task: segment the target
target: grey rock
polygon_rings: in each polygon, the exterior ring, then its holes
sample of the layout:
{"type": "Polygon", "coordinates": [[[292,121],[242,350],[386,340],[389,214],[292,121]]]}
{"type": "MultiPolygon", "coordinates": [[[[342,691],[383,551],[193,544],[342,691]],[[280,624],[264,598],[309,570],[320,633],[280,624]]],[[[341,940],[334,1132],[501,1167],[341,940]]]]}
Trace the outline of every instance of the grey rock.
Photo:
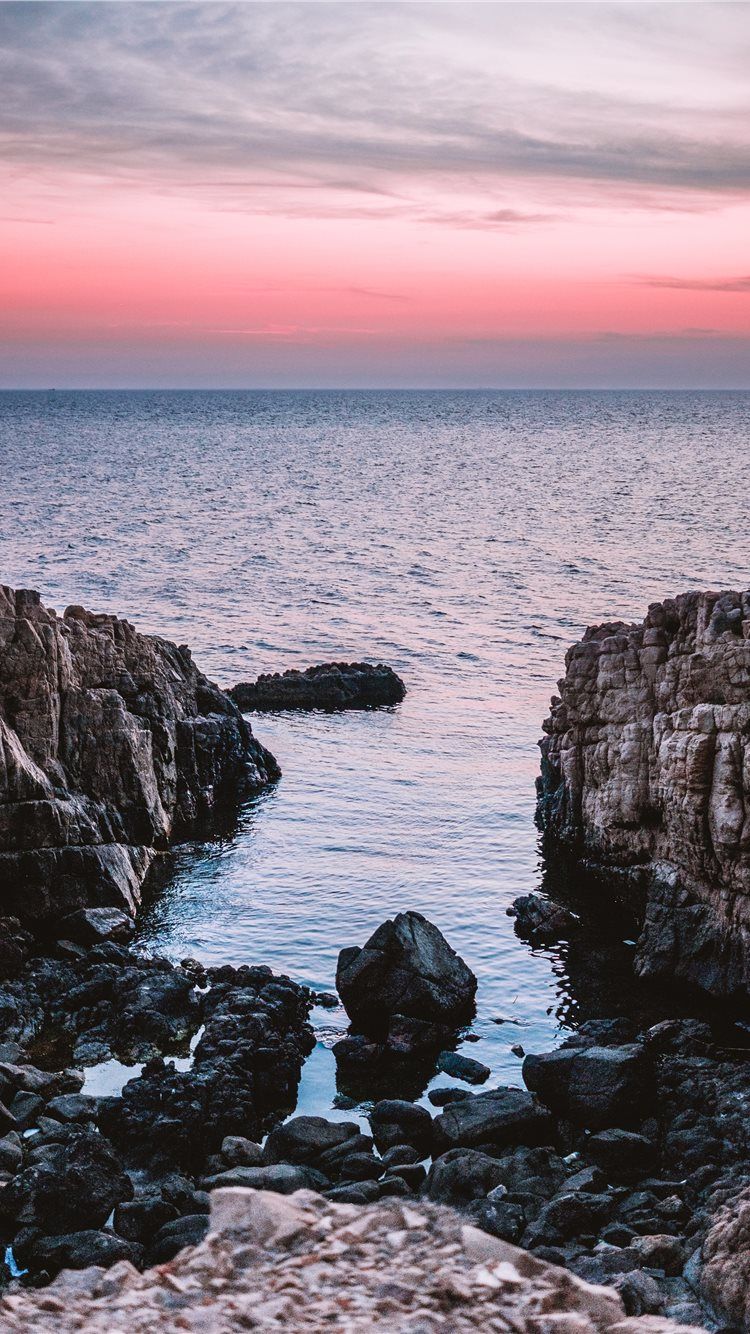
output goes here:
{"type": "Polygon", "coordinates": [[[445,1051],[440,1053],[437,1064],[439,1070],[448,1075],[476,1085],[485,1083],[491,1072],[489,1067],[474,1059],[452,1051],[445,1051]]]}
{"type": "Polygon", "coordinates": [[[466,1101],[450,1105],[434,1121],[432,1129],[437,1152],[455,1147],[474,1147],[490,1143],[501,1148],[518,1144],[535,1145],[549,1143],[553,1133],[554,1125],[551,1115],[530,1094],[522,1090],[503,1088],[479,1094],[466,1101]]]}
{"type": "Polygon", "coordinates": [[[595,1129],[640,1124],[651,1112],[654,1097],[653,1064],[648,1050],[640,1043],[619,1047],[561,1048],[555,1051],[525,1057],[522,1069],[524,1081],[553,1112],[576,1123],[595,1129]]]}
{"type": "Polygon", "coordinates": [[[290,1194],[297,1190],[306,1189],[322,1192],[329,1188],[331,1182],[322,1173],[308,1166],[279,1163],[258,1167],[236,1167],[204,1179],[202,1183],[204,1189],[210,1191],[220,1187],[232,1186],[249,1187],[259,1190],[267,1190],[282,1194],[290,1194]]]}
{"type": "Polygon", "coordinates": [[[383,1100],[375,1104],[369,1118],[376,1146],[381,1153],[398,1145],[408,1144],[424,1156],[431,1151],[433,1135],[433,1121],[427,1109],[416,1104],[400,1100],[383,1100]]]}

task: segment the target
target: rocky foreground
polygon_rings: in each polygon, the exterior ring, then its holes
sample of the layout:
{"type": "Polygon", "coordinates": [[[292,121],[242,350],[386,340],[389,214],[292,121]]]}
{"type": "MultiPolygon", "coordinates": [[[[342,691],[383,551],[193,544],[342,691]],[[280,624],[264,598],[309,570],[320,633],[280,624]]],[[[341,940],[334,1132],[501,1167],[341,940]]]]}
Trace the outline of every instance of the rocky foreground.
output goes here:
{"type": "Polygon", "coordinates": [[[241,794],[279,777],[274,757],[258,743],[236,705],[195,667],[188,648],[138,633],[127,621],[69,606],[61,617],[41,604],[39,593],[0,586],[0,911],[53,929],[60,917],[82,907],[115,906],[134,916],[144,879],[158,851],[176,837],[187,836],[241,794]]]}
{"type": "Polygon", "coordinates": [[[376,1328],[406,1334],[487,1330],[520,1334],[642,1334],[673,1334],[679,1327],[655,1318],[628,1319],[618,1296],[611,1290],[589,1284],[467,1224],[456,1213],[427,1204],[408,1205],[395,1201],[362,1209],[328,1202],[308,1190],[287,1197],[244,1189],[220,1189],[211,1196],[210,1232],[200,1246],[185,1249],[173,1260],[141,1275],[126,1259],[107,1271],[97,1268],[63,1274],[41,1294],[13,1293],[0,1302],[0,1326],[9,1332],[113,1334],[117,1331],[211,1334],[238,1330],[345,1331],[349,1334],[376,1328]]]}
{"type": "Polygon", "coordinates": [[[640,976],[676,978],[718,996],[747,999],[750,989],[750,592],[694,592],[650,606],[643,624],[608,623],[592,628],[568,652],[559,697],[554,697],[543,743],[540,814],[547,832],[551,858],[566,849],[592,880],[595,894],[610,904],[619,891],[641,921],[635,965],[640,976]]]}

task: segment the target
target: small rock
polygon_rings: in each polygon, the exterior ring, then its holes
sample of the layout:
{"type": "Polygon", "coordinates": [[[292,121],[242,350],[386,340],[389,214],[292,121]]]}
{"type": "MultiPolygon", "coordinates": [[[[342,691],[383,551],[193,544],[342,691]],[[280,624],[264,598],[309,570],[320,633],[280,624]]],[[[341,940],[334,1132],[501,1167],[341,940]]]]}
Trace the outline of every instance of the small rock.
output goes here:
{"type": "Polygon", "coordinates": [[[456,1052],[446,1051],[440,1053],[437,1063],[438,1069],[452,1077],[457,1078],[472,1084],[483,1084],[489,1077],[491,1072],[489,1068],[478,1061],[456,1052]]]}

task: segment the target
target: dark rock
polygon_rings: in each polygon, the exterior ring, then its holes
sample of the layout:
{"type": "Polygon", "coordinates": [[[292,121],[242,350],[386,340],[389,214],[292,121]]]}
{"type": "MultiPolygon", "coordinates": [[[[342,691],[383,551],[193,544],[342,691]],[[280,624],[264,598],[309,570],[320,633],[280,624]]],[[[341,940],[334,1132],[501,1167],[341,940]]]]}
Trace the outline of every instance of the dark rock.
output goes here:
{"type": "Polygon", "coordinates": [[[384,1167],[381,1159],[370,1153],[351,1153],[340,1161],[338,1168],[338,1174],[342,1182],[347,1181],[354,1181],[377,1180],[383,1175],[384,1167]]]}
{"type": "Polygon", "coordinates": [[[491,1073],[490,1068],[475,1060],[453,1051],[440,1052],[437,1064],[438,1069],[449,1076],[477,1085],[486,1082],[491,1073]]]}
{"type": "Polygon", "coordinates": [[[646,1048],[639,1043],[620,1047],[563,1048],[539,1055],[527,1055],[522,1070],[525,1082],[555,1114],[593,1129],[637,1125],[651,1112],[654,1094],[652,1060],[646,1048]]]}
{"type": "Polygon", "coordinates": [[[63,1122],[83,1122],[96,1120],[98,1105],[98,1099],[89,1095],[76,1093],[62,1095],[51,1100],[46,1107],[46,1115],[63,1122]]]}
{"type": "Polygon", "coordinates": [[[407,1144],[425,1155],[430,1153],[432,1146],[433,1121],[429,1113],[425,1108],[409,1102],[397,1100],[383,1100],[374,1106],[369,1118],[376,1146],[381,1153],[395,1146],[407,1144]]]}
{"type": "Polygon", "coordinates": [[[16,977],[21,971],[31,953],[33,942],[31,933],[23,929],[18,918],[4,916],[0,918],[0,979],[10,979],[16,977]]]}
{"type": "Polygon", "coordinates": [[[350,1183],[338,1185],[324,1192],[326,1198],[340,1203],[365,1204],[373,1202],[379,1198],[381,1189],[376,1181],[363,1181],[356,1183],[350,1183]]]}
{"type": "Polygon", "coordinates": [[[93,1266],[106,1267],[124,1259],[136,1265],[142,1256],[139,1248],[123,1238],[110,1232],[98,1230],[83,1230],[72,1234],[40,1237],[29,1247],[22,1252],[23,1262],[32,1270],[43,1270],[52,1275],[63,1269],[81,1270],[93,1266]]]}
{"type": "Polygon", "coordinates": [[[455,1147],[475,1147],[490,1143],[500,1148],[518,1144],[537,1145],[550,1142],[555,1126],[548,1111],[539,1105],[531,1095],[522,1090],[503,1088],[479,1094],[466,1101],[450,1105],[432,1122],[435,1147],[438,1152],[455,1147]]]}
{"type": "Polygon", "coordinates": [[[526,1215],[521,1205],[500,1199],[490,1198],[470,1203],[468,1210],[472,1220],[478,1227],[494,1236],[514,1244],[519,1242],[526,1228],[526,1215]]]}
{"type": "Polygon", "coordinates": [[[281,1194],[290,1194],[297,1190],[308,1189],[320,1192],[325,1191],[329,1188],[330,1182],[326,1176],[311,1167],[287,1164],[276,1164],[257,1167],[235,1167],[205,1179],[203,1183],[205,1190],[210,1191],[219,1187],[238,1186],[271,1191],[281,1194]]]}
{"type": "Polygon", "coordinates": [[[279,1163],[312,1164],[328,1150],[344,1143],[359,1133],[358,1124],[351,1122],[331,1121],[315,1116],[297,1116],[286,1122],[269,1135],[263,1148],[263,1163],[268,1164],[279,1163]]]}
{"type": "Polygon", "coordinates": [[[32,1126],[44,1109],[44,1099],[37,1094],[22,1090],[15,1094],[10,1103],[8,1109],[15,1125],[20,1131],[32,1126]]]}
{"type": "MultiPolygon", "coordinates": [[[[386,1169],[401,1165],[408,1165],[418,1163],[420,1159],[420,1152],[409,1145],[399,1144],[386,1150],[382,1155],[382,1163],[386,1169]]],[[[2,1141],[0,1141],[0,1155],[2,1152],[2,1141]]]]}
{"type": "Polygon", "coordinates": [[[388,1171],[388,1178],[400,1177],[408,1186],[411,1190],[416,1191],[425,1183],[427,1175],[427,1171],[422,1163],[414,1164],[403,1164],[392,1166],[388,1171]]]}
{"type": "Polygon", "coordinates": [[[667,1234],[637,1236],[631,1244],[644,1267],[650,1269],[661,1270],[668,1276],[676,1276],[682,1272],[686,1259],[684,1246],[677,1238],[667,1234]]]}
{"type": "Polygon", "coordinates": [[[208,1216],[204,1213],[181,1217],[166,1223],[158,1230],[152,1239],[147,1252],[146,1259],[149,1265],[163,1264],[174,1258],[184,1247],[198,1245],[207,1234],[209,1223],[208,1216]]]}
{"type": "Polygon", "coordinates": [[[451,1087],[439,1087],[428,1092],[428,1099],[432,1105],[442,1108],[451,1104],[463,1101],[474,1096],[470,1091],[451,1087]]]}
{"type": "Polygon", "coordinates": [[[407,911],[378,927],[362,949],[354,947],[340,951],[335,984],[347,1012],[357,1028],[376,1037],[385,1035],[391,1018],[395,1014],[424,1021],[456,1026],[471,1019],[477,983],[473,973],[451,948],[438,929],[419,913],[407,911]]]}
{"type": "Polygon", "coordinates": [[[642,1271],[635,1270],[617,1277],[613,1281],[613,1285],[617,1290],[623,1302],[626,1312],[630,1316],[657,1315],[663,1312],[665,1304],[664,1293],[654,1277],[642,1271]]]}
{"type": "Polygon", "coordinates": [[[575,914],[536,893],[516,897],[511,907],[506,910],[509,916],[515,918],[515,927],[517,934],[533,945],[543,945],[566,939],[579,928],[580,923],[575,914]]]}
{"type": "Polygon", "coordinates": [[[11,1132],[0,1139],[0,1170],[14,1173],[21,1167],[23,1160],[23,1152],[21,1136],[16,1132],[11,1132]]]}
{"type": "Polygon", "coordinates": [[[396,704],[402,701],[406,693],[404,683],[389,666],[364,663],[328,663],[301,671],[292,669],[282,673],[261,675],[254,683],[238,683],[228,693],[242,711],[319,710],[330,712],[348,709],[366,709],[396,704]]]}
{"type": "Polygon", "coordinates": [[[547,1245],[558,1245],[581,1233],[596,1234],[609,1219],[614,1206],[613,1198],[610,1193],[597,1194],[581,1191],[572,1193],[561,1193],[544,1205],[525,1237],[524,1244],[528,1246],[547,1245]]]}
{"type": "Polygon", "coordinates": [[[225,1136],[221,1146],[221,1157],[228,1166],[259,1166],[263,1161],[263,1151],[260,1145],[241,1136],[225,1136]]]}
{"type": "Polygon", "coordinates": [[[83,908],[63,918],[56,929],[60,939],[68,940],[84,945],[92,945],[111,940],[117,943],[127,943],[133,936],[135,927],[132,917],[116,908],[99,907],[101,908],[83,908]]]}
{"type": "Polygon", "coordinates": [[[146,1244],[164,1224],[174,1221],[178,1216],[178,1211],[175,1205],[167,1201],[159,1193],[153,1192],[122,1203],[116,1207],[114,1217],[114,1226],[117,1233],[130,1241],[146,1244]]]}
{"type": "Polygon", "coordinates": [[[197,670],[187,649],[135,631],[127,621],[70,606],[61,618],[43,607],[37,593],[0,587],[0,805],[4,813],[0,835],[0,876],[5,910],[25,922],[56,924],[61,917],[84,907],[115,907],[132,916],[139,901],[141,884],[158,851],[174,837],[188,832],[243,793],[278,778],[277,762],[256,741],[235,704],[197,670]]]}
{"type": "Polygon", "coordinates": [[[470,1201],[484,1198],[497,1186],[503,1183],[503,1168],[492,1156],[471,1149],[457,1148],[450,1150],[434,1160],[427,1176],[424,1193],[435,1202],[455,1206],[463,1205],[470,1201]]]}
{"type": "Polygon", "coordinates": [[[378,1183],[378,1190],[379,1198],[391,1197],[402,1198],[407,1198],[411,1197],[413,1193],[411,1188],[403,1178],[393,1175],[387,1175],[378,1183]]]}
{"type": "Polygon", "coordinates": [[[0,1220],[17,1227],[31,1226],[55,1233],[102,1227],[117,1203],[132,1197],[133,1188],[110,1144],[94,1130],[60,1126],[60,1142],[30,1148],[26,1166],[0,1192],[0,1220]]]}
{"type": "Polygon", "coordinates": [[[653,1143],[643,1135],[614,1128],[597,1132],[587,1138],[583,1147],[586,1157],[598,1166],[610,1181],[632,1182],[644,1177],[654,1167],[656,1160],[656,1149],[653,1143]]]}
{"type": "Polygon", "coordinates": [[[599,1167],[584,1167],[565,1180],[565,1189],[567,1193],[578,1190],[583,1190],[598,1193],[606,1189],[608,1183],[605,1175],[599,1167]]]}

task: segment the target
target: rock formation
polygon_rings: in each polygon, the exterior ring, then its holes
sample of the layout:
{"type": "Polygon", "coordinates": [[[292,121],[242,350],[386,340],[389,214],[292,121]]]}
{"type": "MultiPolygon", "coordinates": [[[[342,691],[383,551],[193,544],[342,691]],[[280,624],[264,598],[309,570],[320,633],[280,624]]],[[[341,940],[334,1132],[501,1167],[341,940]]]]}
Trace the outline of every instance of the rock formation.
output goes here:
{"type": "Polygon", "coordinates": [[[610,899],[618,884],[642,917],[635,967],[642,976],[673,975],[714,994],[745,996],[750,992],[750,592],[694,592],[651,606],[643,624],[607,623],[591,629],[567,653],[565,675],[544,726],[539,811],[551,848],[565,848],[610,899]]]}
{"type": "Polygon", "coordinates": [[[242,710],[262,712],[292,710],[331,712],[350,709],[368,709],[397,704],[403,700],[406,690],[404,683],[392,669],[384,664],[352,663],[330,663],[308,668],[303,671],[291,669],[283,673],[261,675],[254,683],[239,683],[228,692],[242,710]]]}
{"type": "Polygon", "coordinates": [[[466,1223],[453,1211],[428,1204],[406,1205],[394,1200],[361,1210],[301,1191],[289,1198],[248,1189],[220,1189],[211,1196],[210,1234],[198,1246],[185,1249],[172,1261],[142,1275],[125,1259],[105,1273],[100,1267],[62,1274],[43,1294],[15,1291],[0,1301],[0,1321],[9,1334],[34,1329],[37,1334],[57,1334],[84,1329],[90,1334],[109,1334],[116,1328],[143,1334],[195,1331],[283,1330],[319,1334],[326,1330],[404,1332],[411,1330],[492,1331],[538,1334],[555,1329],[580,1334],[690,1334],[690,1327],[655,1318],[628,1319],[619,1296],[612,1289],[594,1286],[466,1223]]]}
{"type": "Polygon", "coordinates": [[[257,741],[234,703],[198,671],[187,648],[136,631],[127,621],[69,606],[61,618],[41,605],[38,593],[0,586],[0,910],[27,921],[48,922],[82,907],[113,906],[133,914],[139,902],[140,887],[158,849],[193,830],[225,802],[280,776],[275,759],[257,741]]]}

